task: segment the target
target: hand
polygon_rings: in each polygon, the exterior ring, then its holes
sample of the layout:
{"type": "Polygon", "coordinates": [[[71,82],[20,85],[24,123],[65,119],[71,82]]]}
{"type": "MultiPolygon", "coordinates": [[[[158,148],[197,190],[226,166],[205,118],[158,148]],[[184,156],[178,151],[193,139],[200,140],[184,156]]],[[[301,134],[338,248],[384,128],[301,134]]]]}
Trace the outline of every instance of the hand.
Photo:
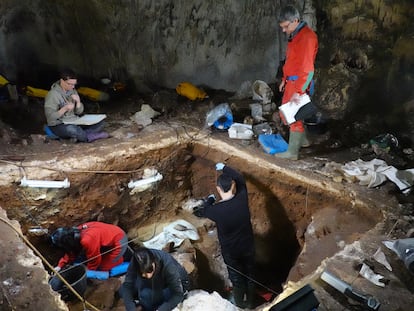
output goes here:
{"type": "Polygon", "coordinates": [[[207,202],[211,203],[211,204],[215,202],[216,200],[216,196],[214,194],[210,194],[209,196],[208,194],[207,201],[207,202]]]}
{"type": "Polygon", "coordinates": [[[195,206],[194,206],[193,210],[193,214],[198,217],[202,217],[204,213],[204,209],[205,201],[203,205],[195,206]]]}
{"type": "Polygon", "coordinates": [[[70,97],[73,99],[76,104],[80,103],[80,96],[77,94],[72,94],[70,97]]]}
{"type": "Polygon", "coordinates": [[[66,107],[66,111],[72,111],[74,109],[75,105],[74,103],[68,103],[63,107],[66,107]]]}
{"type": "Polygon", "coordinates": [[[223,170],[223,169],[225,165],[225,164],[220,162],[216,164],[216,169],[217,171],[222,170],[223,170]]]}
{"type": "Polygon", "coordinates": [[[279,92],[281,92],[281,94],[284,90],[285,85],[285,81],[283,78],[281,82],[279,85],[279,92]]]}
{"type": "Polygon", "coordinates": [[[57,267],[54,267],[54,269],[58,274],[61,270],[62,269],[58,266],[55,266],[57,267]]]}
{"type": "Polygon", "coordinates": [[[300,104],[300,98],[302,96],[298,93],[294,93],[291,98],[290,101],[291,102],[297,105],[300,104]]]}

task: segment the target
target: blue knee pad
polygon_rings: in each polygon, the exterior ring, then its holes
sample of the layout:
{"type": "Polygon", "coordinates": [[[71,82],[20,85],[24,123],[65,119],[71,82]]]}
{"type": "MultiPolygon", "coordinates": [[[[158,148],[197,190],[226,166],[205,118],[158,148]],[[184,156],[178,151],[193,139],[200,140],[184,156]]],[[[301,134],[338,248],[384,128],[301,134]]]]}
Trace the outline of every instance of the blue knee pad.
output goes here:
{"type": "Polygon", "coordinates": [[[47,137],[51,139],[60,139],[60,137],[54,134],[50,128],[46,125],[44,125],[44,131],[47,137]]]}

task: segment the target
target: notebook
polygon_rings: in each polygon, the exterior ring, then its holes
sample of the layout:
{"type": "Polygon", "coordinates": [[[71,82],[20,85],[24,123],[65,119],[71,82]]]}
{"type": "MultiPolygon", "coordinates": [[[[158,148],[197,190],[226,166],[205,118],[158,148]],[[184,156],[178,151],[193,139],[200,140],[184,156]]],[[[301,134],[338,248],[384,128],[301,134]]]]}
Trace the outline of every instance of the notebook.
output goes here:
{"type": "Polygon", "coordinates": [[[63,122],[65,124],[86,125],[92,125],[97,123],[101,121],[107,117],[106,114],[86,114],[81,117],[76,117],[69,119],[64,119],[63,122]]]}
{"type": "Polygon", "coordinates": [[[288,102],[280,106],[279,109],[282,113],[288,125],[292,123],[298,121],[294,118],[299,109],[305,105],[311,102],[309,96],[305,93],[299,97],[299,103],[288,102]]]}

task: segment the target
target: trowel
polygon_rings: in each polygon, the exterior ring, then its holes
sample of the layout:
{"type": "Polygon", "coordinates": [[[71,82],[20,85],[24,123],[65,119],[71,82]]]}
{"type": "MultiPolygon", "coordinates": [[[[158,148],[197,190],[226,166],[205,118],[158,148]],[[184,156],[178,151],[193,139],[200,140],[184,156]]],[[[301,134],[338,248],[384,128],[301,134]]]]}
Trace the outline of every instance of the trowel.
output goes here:
{"type": "Polygon", "coordinates": [[[325,270],[321,275],[321,279],[342,293],[346,296],[361,303],[365,306],[367,310],[371,310],[375,311],[379,310],[380,306],[380,302],[375,298],[373,296],[367,295],[362,294],[356,291],[347,283],[341,280],[325,270]]]}

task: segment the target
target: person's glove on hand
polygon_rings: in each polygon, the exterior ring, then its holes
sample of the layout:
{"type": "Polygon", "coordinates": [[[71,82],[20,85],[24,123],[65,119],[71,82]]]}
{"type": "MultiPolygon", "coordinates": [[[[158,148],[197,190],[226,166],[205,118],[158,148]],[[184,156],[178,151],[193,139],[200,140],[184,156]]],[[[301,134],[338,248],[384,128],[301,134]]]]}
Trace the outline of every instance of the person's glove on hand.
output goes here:
{"type": "Polygon", "coordinates": [[[213,204],[216,200],[216,198],[214,194],[210,194],[207,198],[207,200],[206,200],[209,204],[213,204]]]}
{"type": "Polygon", "coordinates": [[[60,272],[61,270],[62,269],[58,266],[54,267],[54,269],[56,272],[60,272]]]}
{"type": "Polygon", "coordinates": [[[223,170],[223,169],[225,165],[225,164],[220,162],[216,164],[216,169],[217,171],[222,170],[223,170]]]}

